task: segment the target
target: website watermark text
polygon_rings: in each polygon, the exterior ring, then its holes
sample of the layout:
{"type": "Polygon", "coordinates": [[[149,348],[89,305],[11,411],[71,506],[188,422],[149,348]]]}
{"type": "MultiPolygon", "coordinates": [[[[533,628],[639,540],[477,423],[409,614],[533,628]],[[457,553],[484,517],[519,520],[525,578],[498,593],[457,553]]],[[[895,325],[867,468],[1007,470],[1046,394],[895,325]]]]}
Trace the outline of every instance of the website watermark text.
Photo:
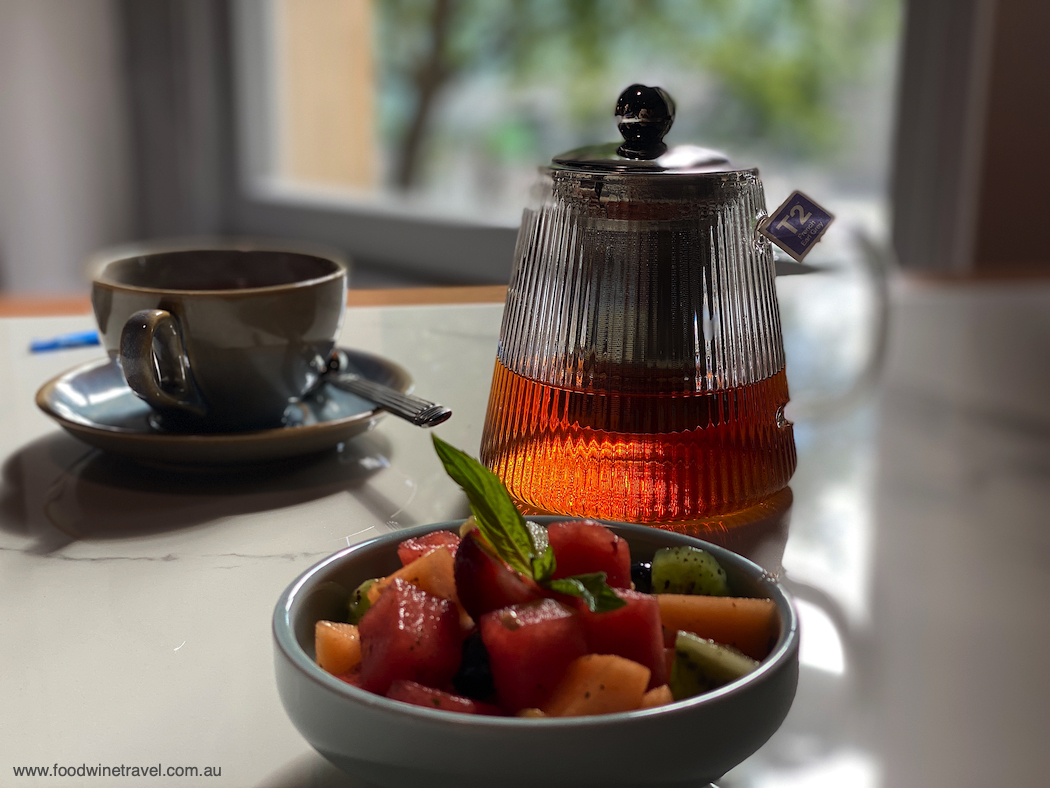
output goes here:
{"type": "Polygon", "coordinates": [[[128,777],[132,778],[153,777],[191,777],[195,778],[206,777],[222,777],[222,766],[166,766],[162,764],[136,765],[121,764],[117,765],[104,765],[100,763],[96,765],[79,764],[75,766],[56,763],[46,766],[13,766],[14,777],[128,777]]]}

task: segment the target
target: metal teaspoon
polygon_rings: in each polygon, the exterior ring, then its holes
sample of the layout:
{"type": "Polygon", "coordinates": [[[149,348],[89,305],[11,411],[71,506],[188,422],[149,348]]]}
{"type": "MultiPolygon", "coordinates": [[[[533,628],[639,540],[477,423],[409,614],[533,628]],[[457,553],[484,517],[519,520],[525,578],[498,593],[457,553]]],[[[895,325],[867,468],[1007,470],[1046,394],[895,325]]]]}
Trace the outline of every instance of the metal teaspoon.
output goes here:
{"type": "Polygon", "coordinates": [[[324,376],[324,381],[343,390],[360,396],[382,407],[395,416],[405,419],[418,426],[430,428],[445,421],[453,414],[450,409],[439,404],[406,394],[347,370],[349,366],[349,360],[341,350],[335,350],[328,364],[328,371],[324,376]]]}

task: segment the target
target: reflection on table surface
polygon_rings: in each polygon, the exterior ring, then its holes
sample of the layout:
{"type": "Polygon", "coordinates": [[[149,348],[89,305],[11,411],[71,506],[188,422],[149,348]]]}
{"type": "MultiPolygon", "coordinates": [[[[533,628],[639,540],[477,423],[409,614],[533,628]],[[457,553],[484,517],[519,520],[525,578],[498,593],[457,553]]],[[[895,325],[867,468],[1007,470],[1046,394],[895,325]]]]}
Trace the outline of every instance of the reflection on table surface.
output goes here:
{"type": "MultiPolygon", "coordinates": [[[[721,787],[1038,785],[1050,761],[1043,741],[1050,726],[1050,686],[1041,671],[1048,635],[1045,597],[1050,553],[1050,419],[1045,402],[1050,382],[1050,285],[936,286],[897,283],[893,290],[889,349],[878,387],[840,408],[802,407],[829,362],[843,357],[808,340],[806,319],[842,293],[781,290],[790,377],[800,394],[795,420],[799,457],[786,540],[780,542],[784,581],[798,602],[803,631],[799,693],[786,723],[762,750],[718,782],[721,787]]],[[[33,404],[34,390],[56,373],[97,356],[97,348],[31,357],[29,339],[88,326],[90,317],[0,319],[5,385],[1,387],[0,590],[5,636],[0,642],[0,766],[139,762],[223,766],[223,786],[367,788],[314,754],[284,716],[273,683],[269,618],[280,591],[310,564],[345,545],[394,529],[466,516],[465,501],[437,465],[426,432],[389,418],[373,431],[320,456],[261,468],[216,471],[146,468],[94,451],[58,430],[33,404]]],[[[341,343],[386,355],[413,373],[419,394],[448,404],[456,415],[437,430],[446,440],[475,452],[478,445],[502,309],[497,303],[472,305],[360,307],[350,310],[341,343]]],[[[75,779],[32,778],[31,785],[79,785],[75,779]]]]}

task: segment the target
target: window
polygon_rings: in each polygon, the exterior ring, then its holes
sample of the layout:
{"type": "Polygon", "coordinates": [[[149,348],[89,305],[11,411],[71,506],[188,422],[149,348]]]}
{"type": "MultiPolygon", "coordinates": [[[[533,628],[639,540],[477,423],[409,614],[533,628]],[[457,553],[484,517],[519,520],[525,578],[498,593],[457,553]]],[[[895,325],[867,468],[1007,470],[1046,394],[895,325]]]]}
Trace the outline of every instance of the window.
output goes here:
{"type": "Polygon", "coordinates": [[[617,137],[611,110],[620,91],[633,82],[661,85],[675,97],[679,112],[669,140],[696,142],[726,151],[734,161],[760,166],[771,208],[795,188],[806,190],[840,217],[887,236],[886,199],[894,116],[900,0],[800,0],[604,2],[541,0],[235,0],[231,22],[235,55],[232,83],[240,119],[234,141],[241,160],[239,224],[250,231],[311,232],[370,262],[459,280],[506,281],[517,224],[536,168],[561,151],[617,137]]]}

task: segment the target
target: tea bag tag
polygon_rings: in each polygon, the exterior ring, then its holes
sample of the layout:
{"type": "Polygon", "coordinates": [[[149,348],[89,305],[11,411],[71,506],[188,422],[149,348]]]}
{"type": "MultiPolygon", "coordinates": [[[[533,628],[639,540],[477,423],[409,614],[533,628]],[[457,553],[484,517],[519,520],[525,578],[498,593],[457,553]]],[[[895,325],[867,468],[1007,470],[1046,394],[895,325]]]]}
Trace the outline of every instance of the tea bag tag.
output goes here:
{"type": "Polygon", "coordinates": [[[759,225],[758,230],[799,263],[819,240],[834,219],[831,214],[801,192],[796,190],[780,206],[772,215],[759,225]]]}

